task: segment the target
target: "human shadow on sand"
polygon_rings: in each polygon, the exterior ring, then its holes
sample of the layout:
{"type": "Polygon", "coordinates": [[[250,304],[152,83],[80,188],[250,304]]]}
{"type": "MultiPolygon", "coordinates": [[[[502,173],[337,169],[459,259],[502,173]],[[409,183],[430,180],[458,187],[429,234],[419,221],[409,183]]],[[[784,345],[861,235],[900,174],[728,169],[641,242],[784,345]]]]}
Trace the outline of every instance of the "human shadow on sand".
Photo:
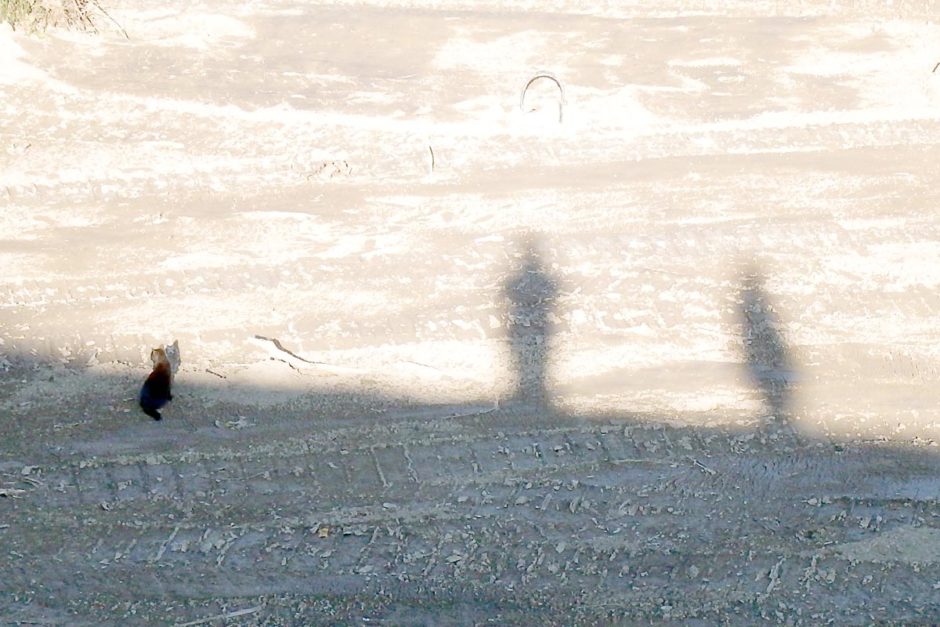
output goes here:
{"type": "Polygon", "coordinates": [[[545,267],[537,240],[530,236],[523,241],[523,253],[512,273],[503,286],[503,294],[508,318],[506,342],[510,355],[512,381],[509,402],[528,403],[544,409],[549,406],[549,392],[546,381],[549,359],[551,352],[552,325],[551,316],[558,293],[558,284],[545,267]]]}
{"type": "Polygon", "coordinates": [[[744,357],[750,379],[759,392],[770,414],[765,422],[786,422],[790,417],[792,406],[792,390],[796,378],[793,360],[783,329],[783,325],[772,299],[765,287],[765,279],[757,268],[753,265],[746,270],[741,284],[738,312],[744,357]]]}

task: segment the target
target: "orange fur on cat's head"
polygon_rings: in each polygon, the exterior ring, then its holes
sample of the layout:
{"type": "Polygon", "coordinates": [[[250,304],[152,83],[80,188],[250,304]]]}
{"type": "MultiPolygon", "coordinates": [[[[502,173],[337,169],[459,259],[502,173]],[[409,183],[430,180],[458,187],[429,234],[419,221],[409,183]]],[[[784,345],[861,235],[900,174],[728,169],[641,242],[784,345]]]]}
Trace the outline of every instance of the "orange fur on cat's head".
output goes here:
{"type": "Polygon", "coordinates": [[[170,370],[170,363],[165,350],[162,346],[161,348],[152,349],[150,357],[153,364],[154,369],[164,369],[170,370]]]}

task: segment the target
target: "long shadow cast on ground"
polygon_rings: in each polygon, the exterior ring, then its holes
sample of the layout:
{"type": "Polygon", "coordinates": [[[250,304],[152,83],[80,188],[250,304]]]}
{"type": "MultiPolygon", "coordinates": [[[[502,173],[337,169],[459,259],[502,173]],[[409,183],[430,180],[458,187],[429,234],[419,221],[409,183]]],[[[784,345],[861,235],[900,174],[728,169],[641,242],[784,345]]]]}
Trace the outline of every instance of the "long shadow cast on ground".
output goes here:
{"type": "MultiPolygon", "coordinates": [[[[26,355],[10,355],[11,367],[0,376],[0,399],[6,415],[0,428],[0,541],[6,558],[0,568],[0,619],[13,622],[90,623],[201,621],[216,614],[240,622],[433,624],[496,621],[549,624],[649,620],[700,621],[804,619],[918,621],[940,617],[933,578],[923,576],[914,562],[930,563],[937,549],[940,462],[936,453],[880,443],[843,444],[745,429],[672,426],[666,418],[647,414],[566,415],[551,405],[546,375],[552,343],[550,317],[559,282],[547,272],[536,241],[529,241],[503,290],[509,326],[506,340],[517,381],[496,411],[490,401],[433,405],[406,397],[353,390],[315,392],[264,408],[220,399],[216,389],[181,384],[173,410],[190,414],[189,424],[172,416],[157,424],[136,411],[132,399],[140,380],[131,374],[89,378],[79,370],[58,369],[26,355]]],[[[748,368],[774,414],[786,415],[792,362],[759,278],[745,281],[740,299],[748,368]]],[[[237,391],[246,397],[265,391],[248,387],[237,391]]]]}

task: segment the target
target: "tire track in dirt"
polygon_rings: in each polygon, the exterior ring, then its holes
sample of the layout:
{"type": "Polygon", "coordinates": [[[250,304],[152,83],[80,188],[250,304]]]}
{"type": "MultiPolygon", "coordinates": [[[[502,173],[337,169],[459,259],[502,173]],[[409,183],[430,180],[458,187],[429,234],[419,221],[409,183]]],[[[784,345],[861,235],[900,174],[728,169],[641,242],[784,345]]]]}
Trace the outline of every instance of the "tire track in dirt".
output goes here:
{"type": "MultiPolygon", "coordinates": [[[[716,605],[724,597],[752,602],[768,595],[767,587],[794,588],[825,581],[840,560],[825,547],[940,515],[936,498],[877,500],[869,490],[848,487],[876,483],[891,462],[890,452],[873,461],[870,450],[845,451],[838,455],[814,445],[787,444],[772,453],[753,436],[703,432],[684,429],[580,424],[542,429],[498,427],[487,430],[469,421],[445,427],[414,422],[375,429],[333,429],[301,441],[283,436],[262,446],[233,449],[220,445],[175,453],[103,456],[77,463],[42,465],[42,485],[20,500],[5,533],[24,549],[20,578],[32,567],[46,572],[47,585],[63,587],[76,576],[72,591],[96,589],[99,594],[145,593],[156,580],[186,596],[209,595],[260,580],[265,594],[333,590],[364,591],[373,587],[417,582],[444,590],[453,580],[472,580],[479,589],[544,589],[589,591],[597,608],[608,607],[611,592],[626,596],[618,607],[650,606],[691,573],[709,581],[692,596],[716,605]],[[772,538],[756,553],[749,537],[772,538]],[[773,568],[783,558],[789,565],[783,574],[773,568]],[[58,565],[51,570],[41,565],[53,556],[58,565]]],[[[672,614],[694,616],[694,605],[671,597],[672,614]]],[[[932,463],[907,474],[929,477],[932,463]]]]}

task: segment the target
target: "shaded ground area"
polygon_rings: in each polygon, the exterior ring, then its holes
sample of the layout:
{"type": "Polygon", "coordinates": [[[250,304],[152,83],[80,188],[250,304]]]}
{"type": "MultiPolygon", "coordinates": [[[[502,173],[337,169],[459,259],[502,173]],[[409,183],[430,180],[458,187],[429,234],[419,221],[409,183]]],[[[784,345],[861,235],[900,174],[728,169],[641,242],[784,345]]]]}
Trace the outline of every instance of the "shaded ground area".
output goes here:
{"type": "MultiPolygon", "coordinates": [[[[570,415],[554,407],[544,380],[552,334],[547,324],[555,288],[532,244],[506,286],[509,329],[506,340],[518,369],[511,395],[490,409],[481,402],[443,406],[359,393],[308,394],[262,409],[238,403],[200,403],[214,391],[181,384],[165,424],[145,420],[127,400],[81,425],[62,424],[79,408],[97,408],[114,389],[134,390],[133,377],[109,378],[18,361],[6,374],[5,390],[43,379],[65,411],[36,422],[33,406],[12,407],[4,439],[13,457],[1,462],[6,514],[2,530],[11,559],[4,570],[7,621],[194,621],[217,615],[245,624],[336,621],[386,624],[511,622],[553,624],[605,621],[827,621],[932,620],[939,612],[933,571],[940,560],[939,457],[931,447],[837,443],[798,436],[784,421],[780,382],[762,388],[781,420],[754,430],[680,427],[657,415],[570,415]],[[80,437],[64,440],[54,432],[70,426],[80,437]]],[[[755,331],[752,317],[741,325],[753,355],[778,355],[780,336],[755,331]]],[[[745,310],[757,310],[752,291],[744,295],[745,310]]],[[[246,398],[278,392],[242,389],[246,398]]],[[[759,388],[768,369],[754,367],[759,388]]]]}
{"type": "Polygon", "coordinates": [[[587,420],[522,408],[448,419],[435,408],[414,408],[345,423],[298,411],[295,405],[191,431],[179,421],[158,432],[153,422],[119,427],[106,440],[73,441],[54,453],[3,462],[4,487],[18,489],[6,498],[3,536],[10,559],[4,569],[6,620],[183,621],[247,607],[263,608],[243,623],[293,619],[407,622],[514,620],[559,623],[605,619],[753,620],[783,616],[806,621],[929,620],[936,616],[937,477],[940,464],[934,451],[878,446],[839,446],[777,434],[667,427],[629,416],[587,420]],[[277,415],[278,428],[263,424],[277,415]]]}

